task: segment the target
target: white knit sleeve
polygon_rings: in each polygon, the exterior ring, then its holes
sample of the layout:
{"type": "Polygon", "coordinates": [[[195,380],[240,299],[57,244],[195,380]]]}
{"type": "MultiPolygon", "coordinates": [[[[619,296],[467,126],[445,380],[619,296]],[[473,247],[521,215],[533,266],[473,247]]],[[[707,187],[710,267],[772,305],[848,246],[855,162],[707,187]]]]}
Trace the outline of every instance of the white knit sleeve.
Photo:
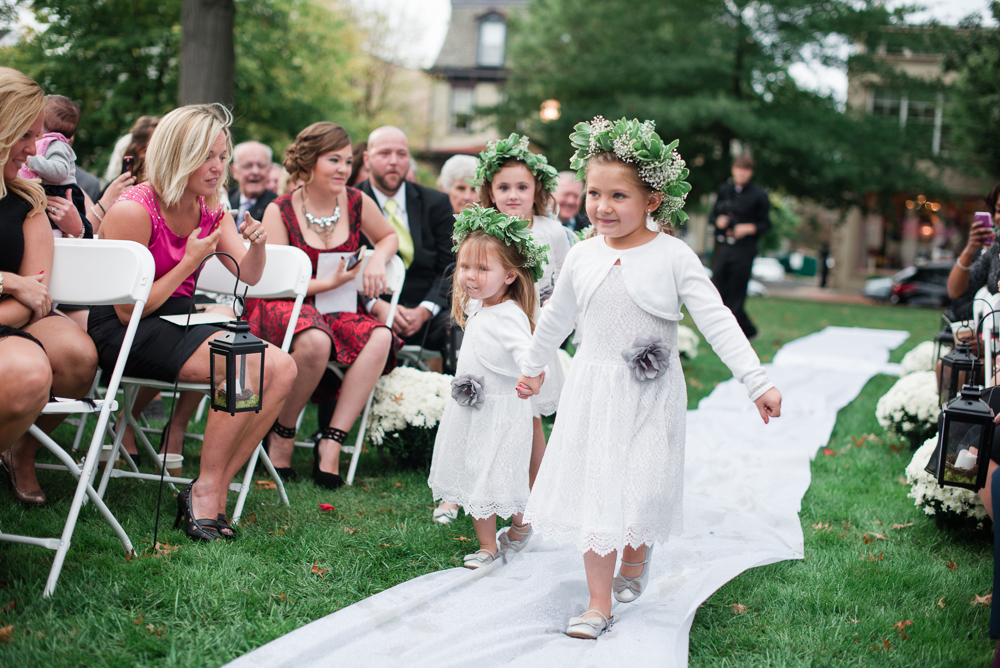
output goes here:
{"type": "Polygon", "coordinates": [[[573,257],[581,257],[575,251],[568,254],[562,268],[561,277],[557,283],[550,301],[542,310],[542,314],[535,328],[530,347],[521,365],[521,373],[530,378],[538,376],[552,358],[556,350],[573,329],[579,309],[573,278],[574,266],[573,257]]]}
{"type": "Polygon", "coordinates": [[[757,355],[739,326],[734,315],[723,303],[718,291],[705,272],[694,252],[685,245],[676,252],[674,266],[675,280],[681,300],[687,307],[699,329],[715,352],[731,371],[736,379],[745,385],[751,400],[755,400],[774,385],[769,381],[757,355]]]}

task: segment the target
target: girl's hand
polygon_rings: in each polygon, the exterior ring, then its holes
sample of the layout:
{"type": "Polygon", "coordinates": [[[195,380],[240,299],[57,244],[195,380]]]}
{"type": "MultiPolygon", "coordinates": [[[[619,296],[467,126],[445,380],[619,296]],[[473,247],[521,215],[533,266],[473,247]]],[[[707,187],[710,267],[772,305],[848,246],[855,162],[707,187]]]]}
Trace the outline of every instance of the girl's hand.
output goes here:
{"type": "Polygon", "coordinates": [[[197,238],[202,229],[197,226],[187,238],[184,261],[196,268],[202,261],[207,256],[215,251],[222,232],[221,226],[217,226],[210,234],[203,238],[197,238]]]}
{"type": "Polygon", "coordinates": [[[22,277],[12,272],[5,272],[4,294],[9,294],[17,301],[32,311],[32,316],[29,324],[34,322],[46,316],[51,310],[52,302],[50,294],[43,281],[44,271],[32,277],[22,277]]]}
{"type": "Polygon", "coordinates": [[[66,189],[66,198],[55,196],[47,196],[47,211],[50,219],[65,235],[79,238],[83,236],[85,228],[76,207],[72,202],[72,189],[66,189]]]}
{"type": "Polygon", "coordinates": [[[754,402],[765,424],[769,422],[769,417],[779,417],[780,413],[782,398],[780,391],[776,388],[772,387],[757,399],[754,402]]]}
{"type": "Polygon", "coordinates": [[[128,188],[135,184],[136,179],[130,172],[126,172],[120,175],[109,184],[100,200],[101,204],[106,210],[110,208],[121,194],[128,188]]]}
{"type": "Polygon", "coordinates": [[[368,262],[364,272],[363,281],[363,288],[365,296],[370,299],[376,298],[383,293],[386,287],[387,283],[385,268],[385,264],[378,259],[377,253],[368,262]]]}
{"type": "Polygon", "coordinates": [[[543,371],[539,376],[532,378],[521,375],[518,381],[516,389],[519,398],[523,399],[527,399],[534,395],[538,395],[544,380],[545,373],[543,371]]]}
{"type": "Polygon", "coordinates": [[[244,222],[239,224],[239,229],[242,235],[243,239],[250,242],[251,248],[255,245],[262,245],[266,244],[267,234],[262,222],[253,219],[250,214],[246,211],[244,222]]]}

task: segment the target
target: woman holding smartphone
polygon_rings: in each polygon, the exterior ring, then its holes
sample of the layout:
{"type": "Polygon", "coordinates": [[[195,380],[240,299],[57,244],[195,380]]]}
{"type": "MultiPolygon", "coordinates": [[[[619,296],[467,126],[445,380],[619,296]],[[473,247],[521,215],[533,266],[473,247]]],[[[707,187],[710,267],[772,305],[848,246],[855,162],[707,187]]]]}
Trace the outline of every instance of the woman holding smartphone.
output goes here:
{"type": "MultiPolygon", "coordinates": [[[[323,314],[315,308],[315,295],[356,281],[362,263],[347,264],[353,257],[342,258],[332,276],[318,279],[316,273],[319,255],[329,252],[357,254],[362,249],[359,236],[363,233],[374,245],[374,255],[363,270],[364,296],[374,299],[385,290],[385,265],[397,251],[397,236],[372,199],[347,184],[352,165],[351,141],[345,129],[331,122],[318,122],[304,129],[286,149],[284,164],[292,180],[302,180],[304,185],[270,203],[262,219],[270,243],[292,245],[304,250],[312,261],[313,277],[299,315],[290,352],[298,367],[298,378],[267,438],[270,460],[284,479],[296,477],[290,465],[298,416],[311,396],[319,401],[337,398],[336,407],[329,424],[321,424],[322,438],[315,444],[313,476],[316,485],[333,490],[344,483],[338,472],[341,447],[379,377],[395,368],[396,354],[403,342],[382,322],[369,313],[360,294],[354,311],[323,314]],[[330,359],[349,366],[343,381],[346,391],[320,384],[330,359]]],[[[254,334],[279,346],[284,337],[293,304],[292,300],[248,300],[247,319],[254,334]]]]}
{"type": "Polygon", "coordinates": [[[948,296],[953,300],[950,310],[955,319],[969,319],[972,315],[972,305],[975,295],[981,288],[986,287],[991,294],[997,294],[1000,289],[1000,252],[991,248],[996,240],[995,230],[1000,224],[1000,183],[997,183],[984,198],[987,208],[992,217],[992,221],[973,220],[967,243],[957,260],[949,275],[947,286],[948,296]]]}

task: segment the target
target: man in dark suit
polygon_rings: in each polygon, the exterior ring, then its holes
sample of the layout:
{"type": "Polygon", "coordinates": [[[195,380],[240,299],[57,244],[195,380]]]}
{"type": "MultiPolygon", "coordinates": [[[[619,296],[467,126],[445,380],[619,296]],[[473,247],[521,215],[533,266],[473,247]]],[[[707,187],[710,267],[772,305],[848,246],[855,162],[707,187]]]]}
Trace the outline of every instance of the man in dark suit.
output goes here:
{"type": "MultiPolygon", "coordinates": [[[[393,329],[408,344],[421,345],[430,350],[444,351],[450,312],[450,286],[445,271],[454,261],[452,236],[454,224],[454,214],[447,194],[404,180],[410,168],[410,152],[406,135],[397,127],[385,126],[372,131],[364,157],[370,178],[358,184],[358,188],[374,199],[399,237],[399,254],[406,266],[406,279],[399,298],[393,329]]],[[[385,300],[378,300],[372,307],[373,314],[384,321],[389,306],[385,300]]]]}
{"type": "Polygon", "coordinates": [[[718,188],[716,200],[708,221],[715,231],[714,269],[713,280],[726,306],[730,308],[747,338],[754,339],[758,331],[744,310],[747,286],[751,276],[753,262],[758,250],[758,241],[771,227],[768,195],[762,187],[751,181],[754,169],[754,160],[748,155],[742,155],[735,158],[732,164],[732,179],[724,183],[718,188]]]}
{"type": "Polygon", "coordinates": [[[256,220],[261,220],[267,205],[277,197],[276,193],[266,188],[272,157],[272,150],[264,144],[252,140],[237,145],[234,149],[234,156],[232,168],[233,176],[238,185],[229,192],[229,200],[237,226],[244,220],[244,214],[248,212],[256,220]]]}

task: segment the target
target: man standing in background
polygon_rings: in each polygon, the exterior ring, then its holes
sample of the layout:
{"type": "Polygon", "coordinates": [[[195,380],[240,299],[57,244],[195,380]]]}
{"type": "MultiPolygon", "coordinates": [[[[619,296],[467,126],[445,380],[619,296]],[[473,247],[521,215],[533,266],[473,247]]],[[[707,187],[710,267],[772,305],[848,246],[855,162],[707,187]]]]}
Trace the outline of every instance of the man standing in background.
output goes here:
{"type": "Polygon", "coordinates": [[[276,193],[266,188],[272,161],[272,150],[264,144],[254,141],[248,141],[237,145],[233,152],[232,174],[239,186],[229,191],[231,209],[236,212],[234,219],[238,225],[243,222],[245,213],[249,212],[253,219],[260,221],[268,204],[277,197],[276,193]]]}
{"type": "Polygon", "coordinates": [[[561,171],[559,175],[556,189],[553,195],[558,205],[558,217],[561,224],[571,232],[576,232],[584,229],[590,224],[582,207],[582,197],[583,183],[576,180],[576,173],[571,171],[561,171]]]}
{"type": "Polygon", "coordinates": [[[744,310],[747,286],[751,276],[753,261],[758,251],[758,241],[771,227],[769,216],[769,199],[765,190],[751,181],[755,165],[750,155],[742,155],[735,158],[732,164],[732,179],[719,186],[714,206],[709,218],[709,224],[715,228],[715,239],[713,281],[719,291],[724,303],[733,313],[747,338],[754,339],[758,331],[744,310]]]}

